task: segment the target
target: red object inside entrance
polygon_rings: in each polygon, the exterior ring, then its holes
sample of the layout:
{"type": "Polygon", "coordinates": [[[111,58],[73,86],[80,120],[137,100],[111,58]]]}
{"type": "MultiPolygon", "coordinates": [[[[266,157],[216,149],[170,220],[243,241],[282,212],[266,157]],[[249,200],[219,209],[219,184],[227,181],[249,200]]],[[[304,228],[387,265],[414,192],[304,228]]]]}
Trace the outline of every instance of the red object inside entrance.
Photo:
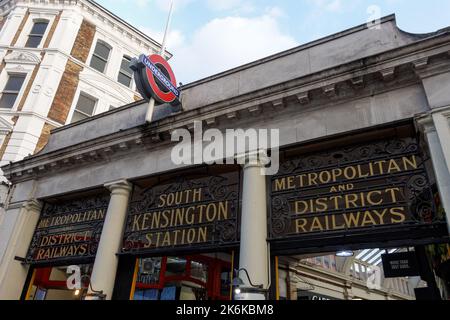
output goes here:
{"type": "Polygon", "coordinates": [[[136,290],[155,289],[162,290],[168,285],[175,282],[190,282],[206,289],[208,300],[230,300],[229,289],[229,284],[223,281],[223,275],[226,274],[225,280],[229,279],[229,277],[231,270],[231,263],[205,256],[196,255],[183,257],[186,261],[184,274],[176,275],[171,275],[167,274],[167,267],[168,257],[163,257],[161,261],[161,267],[159,277],[157,283],[151,284],[140,283],[138,278],[136,285],[136,290]],[[200,263],[207,266],[207,281],[202,281],[192,275],[192,263],[194,262],[200,263]]]}

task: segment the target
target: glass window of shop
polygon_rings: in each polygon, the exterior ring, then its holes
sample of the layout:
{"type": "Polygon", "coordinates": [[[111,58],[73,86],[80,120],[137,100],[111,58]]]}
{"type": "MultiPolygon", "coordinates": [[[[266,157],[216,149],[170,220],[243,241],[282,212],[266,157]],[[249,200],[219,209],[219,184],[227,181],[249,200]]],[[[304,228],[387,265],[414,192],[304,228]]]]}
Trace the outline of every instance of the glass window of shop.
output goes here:
{"type": "Polygon", "coordinates": [[[195,256],[173,257],[158,257],[138,259],[134,283],[131,298],[134,300],[183,300],[187,301],[192,300],[228,300],[230,296],[231,264],[229,255],[224,255],[219,258],[207,255],[193,255],[195,256]]]}
{"type": "Polygon", "coordinates": [[[34,269],[32,278],[26,294],[26,300],[84,300],[88,292],[89,281],[93,265],[91,264],[87,264],[83,265],[80,265],[80,289],[75,288],[71,289],[67,282],[71,282],[71,276],[74,272],[68,271],[68,266],[52,267],[38,268],[34,269]]]}

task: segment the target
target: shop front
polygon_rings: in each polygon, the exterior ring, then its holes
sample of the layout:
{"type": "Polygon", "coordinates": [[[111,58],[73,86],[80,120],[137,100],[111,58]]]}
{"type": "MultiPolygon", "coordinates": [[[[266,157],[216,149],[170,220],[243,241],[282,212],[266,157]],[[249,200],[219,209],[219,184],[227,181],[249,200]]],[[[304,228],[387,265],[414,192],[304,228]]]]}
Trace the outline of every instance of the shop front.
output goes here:
{"type": "Polygon", "coordinates": [[[394,16],[381,19],[381,29],[375,33],[364,25],[182,87],[175,104],[157,102],[150,123],[148,119],[149,102],[141,101],[53,130],[47,145],[39,154],[1,168],[13,185],[5,215],[0,218],[0,299],[230,300],[235,299],[340,300],[379,300],[444,299],[448,297],[448,260],[450,201],[450,150],[447,137],[450,133],[450,94],[441,88],[450,85],[450,36],[446,30],[426,35],[406,34],[397,28],[394,16]],[[241,146],[252,145],[252,137],[257,137],[256,148],[229,152],[228,135],[231,129],[242,133],[234,136],[241,146]],[[266,132],[272,132],[276,145],[261,142],[266,132]],[[190,162],[178,154],[180,150],[188,151],[190,162]]]}

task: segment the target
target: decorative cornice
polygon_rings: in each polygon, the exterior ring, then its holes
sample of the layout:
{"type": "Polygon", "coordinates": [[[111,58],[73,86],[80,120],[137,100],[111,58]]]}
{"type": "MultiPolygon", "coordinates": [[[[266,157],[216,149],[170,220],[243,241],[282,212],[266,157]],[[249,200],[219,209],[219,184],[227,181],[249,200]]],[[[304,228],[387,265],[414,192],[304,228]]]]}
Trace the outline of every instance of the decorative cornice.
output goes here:
{"type": "Polygon", "coordinates": [[[0,131],[3,133],[9,133],[13,128],[14,124],[6,119],[4,119],[2,115],[3,113],[3,111],[1,115],[0,113],[0,131]]]}
{"type": "Polygon", "coordinates": [[[35,112],[29,111],[25,111],[9,110],[3,109],[0,111],[0,115],[9,116],[9,117],[20,116],[24,116],[22,115],[29,116],[35,116],[56,128],[63,127],[60,123],[53,120],[49,118],[35,112]]]}
{"type": "MultiPolygon", "coordinates": [[[[76,7],[84,13],[89,15],[91,19],[98,20],[105,24],[110,28],[126,37],[132,41],[145,48],[145,50],[158,50],[161,45],[157,41],[153,39],[111,12],[94,1],[88,0],[54,0],[50,1],[32,0],[6,0],[0,2],[0,15],[8,14],[10,11],[17,7],[25,7],[38,13],[40,9],[32,7],[34,5],[40,8],[48,4],[52,6],[52,8],[44,8],[46,13],[51,13],[56,10],[61,9],[66,9],[70,6],[76,7]]],[[[173,54],[167,53],[169,59],[173,54]]]]}
{"type": "Polygon", "coordinates": [[[19,64],[23,64],[36,65],[40,63],[41,62],[41,58],[33,52],[14,49],[10,54],[6,55],[4,59],[6,63],[19,64]]]}

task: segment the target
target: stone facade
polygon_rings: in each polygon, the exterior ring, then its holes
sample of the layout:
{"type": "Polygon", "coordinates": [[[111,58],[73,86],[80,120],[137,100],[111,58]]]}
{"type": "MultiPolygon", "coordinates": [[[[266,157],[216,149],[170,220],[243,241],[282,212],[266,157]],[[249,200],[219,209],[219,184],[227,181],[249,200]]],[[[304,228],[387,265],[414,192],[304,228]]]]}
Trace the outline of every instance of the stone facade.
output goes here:
{"type": "MultiPolygon", "coordinates": [[[[104,290],[111,299],[111,288],[117,266],[117,245],[124,234],[119,231],[124,225],[116,217],[124,218],[132,182],[174,176],[181,170],[194,170],[190,163],[176,165],[171,158],[174,143],[170,134],[177,129],[194,129],[194,122],[201,122],[204,128],[214,128],[224,133],[229,128],[250,129],[279,129],[281,150],[294,146],[329,146],[337,136],[350,143],[357,133],[373,139],[385,130],[396,131],[407,122],[409,129],[419,135],[432,160],[427,162],[439,192],[447,219],[450,220],[450,145],[448,139],[450,128],[450,40],[450,31],[446,29],[424,35],[405,33],[398,28],[394,16],[382,18],[380,30],[371,30],[365,24],[348,30],[211,77],[183,86],[183,111],[168,115],[163,112],[171,107],[166,105],[156,107],[155,121],[149,126],[146,122],[147,103],[140,101],[53,130],[48,143],[38,154],[2,167],[14,187],[0,230],[0,298],[18,298],[25,283],[28,268],[12,258],[25,252],[23,246],[11,245],[20,234],[30,240],[35,227],[33,218],[27,222],[22,219],[29,212],[32,218],[36,213],[36,202],[78,195],[87,190],[110,191],[110,205],[103,230],[108,230],[94,264],[95,288],[104,290]],[[95,267],[109,265],[104,275],[95,267]]],[[[267,264],[254,262],[267,255],[266,213],[266,182],[259,174],[262,163],[242,165],[242,215],[254,218],[244,220],[239,248],[247,250],[240,253],[240,267],[247,267],[251,277],[263,285],[267,285],[267,264]]],[[[349,298],[357,296],[361,287],[346,283],[344,297],[349,298]]],[[[80,84],[86,75],[86,67],[80,73],[80,84]]]]}

